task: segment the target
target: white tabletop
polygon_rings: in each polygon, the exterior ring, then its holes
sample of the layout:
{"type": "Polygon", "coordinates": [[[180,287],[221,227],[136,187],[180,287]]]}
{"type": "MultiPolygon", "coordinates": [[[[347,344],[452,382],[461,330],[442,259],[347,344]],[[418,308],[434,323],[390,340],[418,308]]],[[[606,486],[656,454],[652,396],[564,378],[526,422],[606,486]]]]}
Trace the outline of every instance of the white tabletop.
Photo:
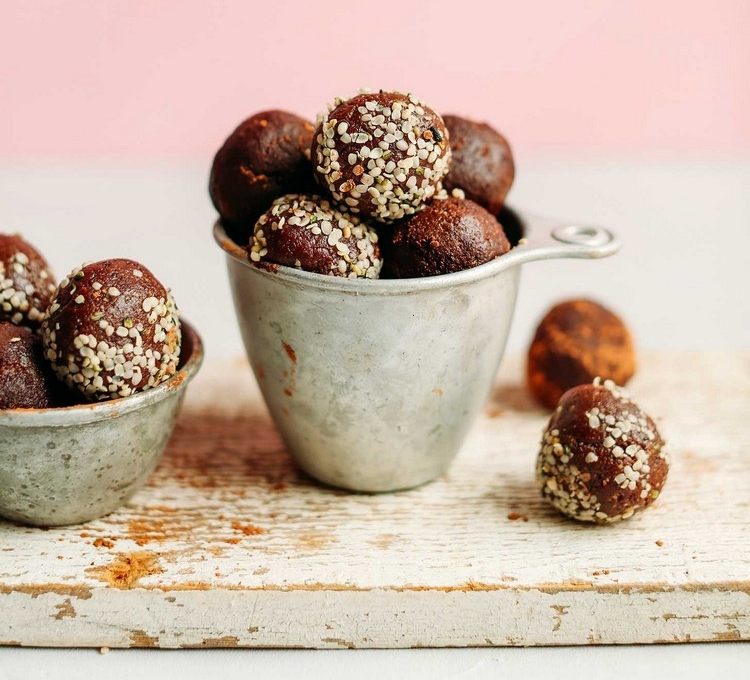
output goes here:
{"type": "MultiPolygon", "coordinates": [[[[513,206],[537,213],[607,226],[619,233],[625,245],[617,257],[600,262],[560,261],[531,264],[525,270],[509,349],[517,351],[525,347],[536,321],[550,304],[569,295],[593,296],[616,309],[627,319],[641,348],[746,348],[750,346],[750,192],[750,162],[568,163],[559,162],[519,166],[519,178],[511,194],[513,206]]],[[[202,331],[211,358],[241,353],[221,256],[209,237],[214,214],[206,195],[208,161],[190,166],[110,166],[100,163],[73,168],[32,165],[0,168],[0,231],[20,231],[46,253],[60,276],[81,262],[120,255],[139,259],[172,287],[183,312],[202,331]]],[[[0,649],[0,679],[59,677],[93,677],[128,670],[150,677],[192,679],[220,673],[222,677],[284,677],[303,673],[308,677],[344,677],[483,678],[508,673],[529,678],[574,677],[595,668],[596,677],[732,677],[750,665],[750,644],[706,644],[641,647],[369,651],[192,651],[188,652],[114,651],[104,656],[95,651],[0,649]]]]}
{"type": "Polygon", "coordinates": [[[599,680],[646,680],[679,678],[683,680],[713,678],[739,679],[745,677],[750,664],[750,643],[709,643],[705,644],[630,647],[451,649],[389,650],[208,650],[204,651],[114,650],[105,655],[93,650],[0,650],[0,680],[81,679],[134,677],[163,680],[187,680],[208,678],[269,680],[279,678],[379,680],[401,678],[412,680],[477,680],[487,678],[522,678],[526,680],[578,680],[584,676],[599,680]]]}

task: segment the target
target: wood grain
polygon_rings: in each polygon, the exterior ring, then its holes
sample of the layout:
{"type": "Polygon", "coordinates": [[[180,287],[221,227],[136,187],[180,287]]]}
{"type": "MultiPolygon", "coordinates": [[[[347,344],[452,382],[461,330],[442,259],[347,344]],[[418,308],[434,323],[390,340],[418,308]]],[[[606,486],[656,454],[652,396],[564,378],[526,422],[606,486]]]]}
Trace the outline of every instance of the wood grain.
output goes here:
{"type": "Polygon", "coordinates": [[[657,420],[671,447],[673,466],[664,493],[652,509],[617,526],[586,527],[563,519],[540,499],[533,480],[534,459],[546,414],[532,404],[521,383],[521,363],[508,360],[487,408],[448,475],[420,489],[389,495],[353,495],[318,486],[296,470],[270,422],[244,361],[209,366],[194,384],[168,452],[148,486],[127,507],[103,520],[68,529],[36,530],[0,523],[0,645],[141,647],[380,647],[636,643],[750,639],[750,436],[746,422],[750,408],[750,354],[659,354],[645,356],[630,391],[657,420]]]}

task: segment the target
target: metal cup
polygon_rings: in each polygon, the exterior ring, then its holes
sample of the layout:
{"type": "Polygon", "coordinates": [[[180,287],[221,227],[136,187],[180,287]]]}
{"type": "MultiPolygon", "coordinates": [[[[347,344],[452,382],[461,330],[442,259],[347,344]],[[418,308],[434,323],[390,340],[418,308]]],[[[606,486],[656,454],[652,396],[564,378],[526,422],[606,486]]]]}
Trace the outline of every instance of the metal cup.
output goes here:
{"type": "Polygon", "coordinates": [[[434,479],[448,469],[491,389],[509,335],[522,263],[549,258],[597,258],[614,254],[620,246],[615,236],[603,228],[574,226],[528,216],[516,217],[521,239],[508,254],[475,268],[442,276],[394,280],[353,280],[310,273],[282,266],[262,268],[250,263],[245,252],[228,238],[220,222],[214,226],[214,238],[225,252],[235,308],[246,351],[272,417],[293,457],[306,472],[326,484],[360,492],[386,492],[414,487],[434,479]]]}
{"type": "Polygon", "coordinates": [[[38,409],[16,409],[0,411],[0,516],[15,521],[38,526],[60,526],[88,521],[110,513],[128,501],[145,483],[161,457],[169,439],[188,384],[198,371],[203,359],[203,350],[200,338],[193,328],[183,320],[182,327],[183,340],[181,368],[171,379],[152,389],[121,399],[64,408],[38,409]]]}

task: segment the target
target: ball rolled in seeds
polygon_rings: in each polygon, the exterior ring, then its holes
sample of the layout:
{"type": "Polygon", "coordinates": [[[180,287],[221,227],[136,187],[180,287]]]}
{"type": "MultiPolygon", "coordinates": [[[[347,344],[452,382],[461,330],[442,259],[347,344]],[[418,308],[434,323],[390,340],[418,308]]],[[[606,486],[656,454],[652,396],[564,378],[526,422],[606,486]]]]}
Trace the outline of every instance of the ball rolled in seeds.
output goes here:
{"type": "Polygon", "coordinates": [[[448,171],[451,154],[447,130],[440,116],[411,94],[381,91],[377,93],[364,93],[347,100],[337,99],[321,119],[314,135],[311,151],[311,160],[320,183],[329,190],[335,202],[347,210],[382,222],[391,222],[413,214],[439,189],[441,180],[448,171]]]}
{"type": "Polygon", "coordinates": [[[0,322],[0,409],[27,408],[48,408],[59,405],[58,393],[62,392],[59,384],[43,356],[40,337],[28,328],[17,326],[9,322],[0,322]]]}
{"type": "Polygon", "coordinates": [[[459,188],[463,190],[467,198],[473,200],[496,216],[501,210],[514,179],[515,169],[512,151],[506,139],[491,126],[454,115],[444,115],[444,120],[450,134],[452,157],[450,170],[444,181],[445,188],[449,190],[459,188]]]}
{"type": "Polygon", "coordinates": [[[37,250],[18,235],[0,234],[0,321],[9,321],[17,325],[24,325],[34,329],[38,328],[55,291],[56,285],[53,275],[45,259],[37,250]]]}
{"type": "Polygon", "coordinates": [[[270,209],[258,219],[248,249],[249,259],[255,263],[268,262],[292,267],[322,274],[352,278],[378,278],[382,264],[377,233],[353,215],[344,213],[335,208],[329,200],[317,196],[291,194],[275,200],[270,209]]]}
{"type": "Polygon", "coordinates": [[[225,225],[232,234],[237,236],[244,231],[244,243],[249,236],[255,221],[270,205],[275,198],[288,193],[308,191],[315,186],[309,156],[314,126],[308,121],[286,111],[272,110],[253,115],[238,126],[227,139],[214,157],[209,184],[210,196],[225,225]]]}
{"type": "Polygon", "coordinates": [[[659,495],[666,480],[669,464],[664,443],[652,419],[645,413],[613,382],[596,379],[593,384],[580,385],[564,393],[544,432],[535,473],[543,496],[562,513],[577,520],[598,523],[610,523],[629,518],[637,511],[650,505],[659,495]]]}
{"type": "Polygon", "coordinates": [[[394,227],[386,251],[387,275],[397,278],[411,278],[446,274],[472,268],[487,262],[509,251],[510,244],[501,226],[495,217],[474,202],[454,197],[432,201],[425,209],[394,227]]]}
{"type": "Polygon", "coordinates": [[[575,299],[556,304],[544,317],[538,327],[528,352],[527,371],[527,383],[531,392],[540,403],[550,409],[554,408],[564,392],[577,385],[588,383],[598,376],[623,386],[634,375],[636,362],[634,344],[627,326],[616,314],[594,301],[585,299],[575,299]]]}
{"type": "Polygon", "coordinates": [[[128,259],[112,259],[85,265],[76,269],[61,282],[42,325],[42,337],[45,355],[59,379],[92,401],[124,397],[156,386],[174,374],[178,366],[181,339],[180,324],[174,300],[169,292],[143,265],[128,259]]]}

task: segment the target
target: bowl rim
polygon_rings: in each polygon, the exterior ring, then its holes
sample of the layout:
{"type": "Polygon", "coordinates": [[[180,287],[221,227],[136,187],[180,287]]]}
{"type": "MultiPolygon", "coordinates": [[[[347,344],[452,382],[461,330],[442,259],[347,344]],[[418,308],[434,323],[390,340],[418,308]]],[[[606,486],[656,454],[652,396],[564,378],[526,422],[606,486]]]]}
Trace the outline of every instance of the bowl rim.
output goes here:
{"type": "Polygon", "coordinates": [[[406,296],[428,291],[453,289],[495,277],[522,264],[538,260],[561,258],[600,258],[612,255],[620,249],[620,242],[616,234],[605,228],[583,225],[573,221],[564,221],[529,214],[506,204],[504,208],[520,226],[519,240],[510,251],[476,267],[447,274],[417,278],[389,279],[352,279],[310,272],[281,265],[259,266],[249,260],[246,250],[233,241],[227,234],[220,218],[213,225],[213,238],[229,259],[258,275],[301,288],[314,288],[351,296],[406,296]]]}
{"type": "Polygon", "coordinates": [[[38,408],[21,408],[0,410],[0,427],[29,427],[70,426],[87,424],[103,420],[114,419],[152,405],[183,391],[199,370],[204,360],[204,348],[202,340],[195,328],[185,320],[181,318],[181,328],[183,336],[188,335],[191,352],[180,368],[170,379],[151,389],[118,399],[62,407],[38,408]]]}
{"type": "Polygon", "coordinates": [[[433,276],[397,279],[352,279],[306,271],[283,265],[270,264],[266,267],[257,265],[248,259],[246,250],[233,241],[227,234],[221,219],[217,219],[213,226],[213,236],[215,241],[228,257],[252,271],[284,281],[306,287],[310,287],[359,296],[366,295],[392,295],[415,294],[423,291],[458,287],[486,278],[490,278],[499,273],[529,260],[529,252],[527,238],[532,228],[529,218],[518,211],[506,206],[517,218],[522,228],[522,232],[519,242],[506,253],[476,267],[452,273],[433,276]]]}

